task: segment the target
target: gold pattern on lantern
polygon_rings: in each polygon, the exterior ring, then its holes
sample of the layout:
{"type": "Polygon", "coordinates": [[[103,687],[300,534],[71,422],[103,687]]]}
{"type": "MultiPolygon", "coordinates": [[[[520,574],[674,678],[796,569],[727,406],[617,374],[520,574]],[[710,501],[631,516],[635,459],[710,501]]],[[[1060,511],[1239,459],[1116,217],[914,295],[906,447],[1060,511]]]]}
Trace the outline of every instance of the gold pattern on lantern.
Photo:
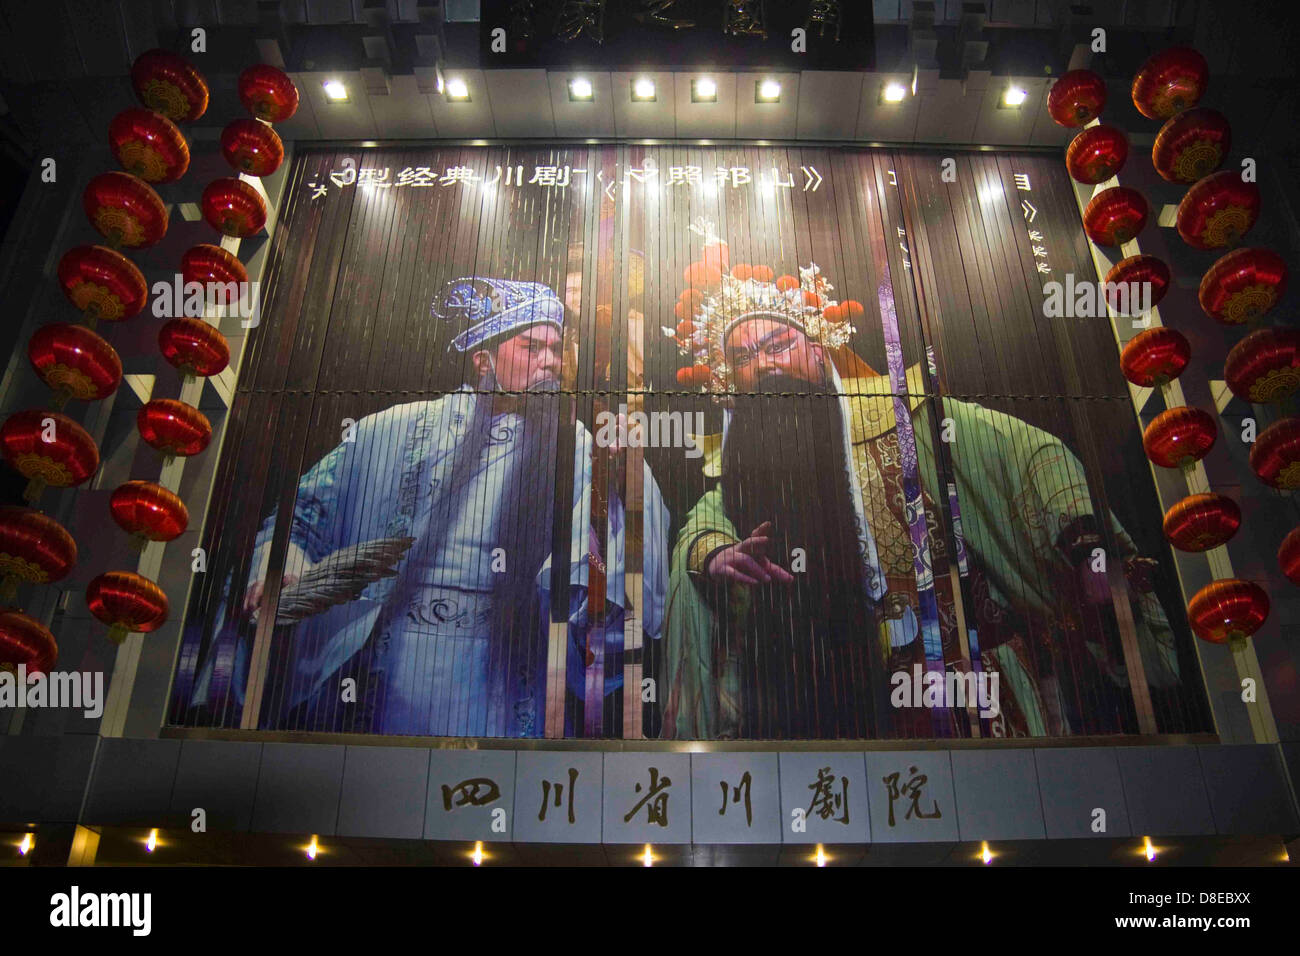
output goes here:
{"type": "Polygon", "coordinates": [[[70,295],[74,304],[82,311],[89,311],[93,306],[97,318],[112,321],[121,319],[126,311],[120,299],[105,287],[93,283],[82,281],[73,286],[70,295]]]}
{"type": "Polygon", "coordinates": [[[1193,182],[1206,176],[1218,166],[1221,160],[1222,152],[1218,145],[1207,141],[1197,141],[1186,148],[1179,156],[1174,165],[1174,173],[1177,180],[1184,182],[1193,182]]]}
{"type": "Polygon", "coordinates": [[[67,487],[71,482],[71,476],[68,470],[62,465],[50,459],[34,454],[29,453],[17,456],[15,460],[15,466],[20,473],[30,479],[39,478],[47,484],[57,487],[67,487]]]}
{"type": "Polygon", "coordinates": [[[1248,210],[1238,206],[1229,206],[1209,217],[1202,233],[1202,239],[1212,248],[1225,246],[1238,240],[1250,226],[1251,220],[1248,210]]]}
{"type": "Polygon", "coordinates": [[[121,162],[130,172],[147,182],[153,183],[160,182],[168,175],[169,169],[167,164],[157,152],[145,143],[133,140],[122,144],[119,148],[121,162]]]}
{"type": "Polygon", "coordinates": [[[1271,370],[1255,382],[1251,387],[1249,393],[1250,400],[1255,403],[1264,404],[1282,401],[1300,388],[1300,368],[1290,367],[1271,370]]]}
{"type": "Polygon", "coordinates": [[[60,364],[55,364],[43,370],[42,375],[46,383],[53,389],[66,391],[71,397],[81,400],[93,400],[97,395],[97,389],[92,380],[82,371],[60,364]]]}
{"type": "Polygon", "coordinates": [[[36,564],[14,555],[0,553],[0,578],[16,578],[25,582],[40,584],[48,582],[48,575],[46,571],[36,564]]]}
{"type": "Polygon", "coordinates": [[[1243,288],[1228,299],[1222,311],[1224,317],[1232,324],[1241,324],[1262,315],[1276,303],[1276,290],[1270,286],[1261,284],[1243,288]]]}
{"type": "Polygon", "coordinates": [[[188,116],[192,106],[181,90],[170,82],[156,78],[148,81],[145,85],[142,97],[146,105],[175,122],[184,121],[188,116]]]}
{"type": "Polygon", "coordinates": [[[121,244],[130,247],[138,246],[144,240],[144,231],[137,219],[123,210],[110,207],[102,207],[95,212],[95,225],[98,231],[121,244]]]}
{"type": "Polygon", "coordinates": [[[1279,488],[1288,490],[1293,489],[1300,488],[1300,460],[1289,464],[1279,472],[1278,479],[1275,485],[1279,488]]]}

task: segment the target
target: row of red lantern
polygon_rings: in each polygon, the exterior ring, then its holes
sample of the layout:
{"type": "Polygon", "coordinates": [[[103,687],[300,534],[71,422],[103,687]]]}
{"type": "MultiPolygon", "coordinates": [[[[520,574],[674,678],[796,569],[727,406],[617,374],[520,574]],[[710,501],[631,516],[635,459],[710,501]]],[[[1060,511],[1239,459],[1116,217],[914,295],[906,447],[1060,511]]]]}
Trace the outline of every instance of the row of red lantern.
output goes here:
{"type": "MultiPolygon", "coordinates": [[[[1243,182],[1238,174],[1232,171],[1224,171],[1204,177],[1191,187],[1177,208],[1176,229],[1184,241],[1197,249],[1218,249],[1236,244],[1257,221],[1261,204],[1257,184],[1243,182]]],[[[1131,187],[1112,186],[1092,196],[1083,214],[1084,230],[1092,241],[1101,246],[1118,246],[1135,238],[1146,227],[1149,217],[1149,207],[1141,193],[1131,187]]]]}

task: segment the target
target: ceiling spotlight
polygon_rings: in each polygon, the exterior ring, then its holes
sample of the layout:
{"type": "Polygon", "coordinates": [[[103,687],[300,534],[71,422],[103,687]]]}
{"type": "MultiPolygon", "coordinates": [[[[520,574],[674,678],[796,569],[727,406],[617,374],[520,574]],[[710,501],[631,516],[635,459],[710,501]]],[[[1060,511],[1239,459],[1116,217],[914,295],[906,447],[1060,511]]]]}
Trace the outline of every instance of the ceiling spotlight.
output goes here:
{"type": "Polygon", "coordinates": [[[990,850],[987,842],[982,842],[981,852],[979,857],[984,865],[990,865],[993,859],[993,855],[990,850]]]}
{"type": "Polygon", "coordinates": [[[569,99],[572,101],[591,101],[594,97],[594,92],[592,84],[588,78],[582,77],[578,77],[569,81],[568,87],[569,91],[569,99]]]}
{"type": "Polygon", "coordinates": [[[25,856],[30,852],[34,845],[34,841],[31,832],[26,832],[18,846],[19,854],[25,856]]]}
{"type": "Polygon", "coordinates": [[[456,102],[466,102],[470,100],[470,95],[468,87],[465,81],[462,77],[451,77],[446,82],[446,97],[449,101],[456,102]]]}
{"type": "Polygon", "coordinates": [[[641,858],[644,867],[652,867],[654,862],[654,857],[652,852],[652,848],[650,844],[646,844],[641,858]]]}
{"type": "Polygon", "coordinates": [[[818,867],[825,867],[828,859],[825,853],[824,848],[821,844],[817,844],[816,851],[814,858],[815,865],[818,867]]]}
{"type": "Polygon", "coordinates": [[[632,100],[635,102],[651,102],[656,100],[656,86],[654,80],[650,78],[643,77],[636,80],[633,85],[632,92],[632,100]]]}
{"type": "Polygon", "coordinates": [[[320,849],[316,835],[313,835],[310,843],[306,850],[307,858],[313,862],[316,858],[320,849]]]}
{"type": "Polygon", "coordinates": [[[756,83],[755,101],[759,103],[772,103],[779,102],[781,90],[781,86],[780,82],[770,79],[765,79],[756,83]]]}
{"type": "Polygon", "coordinates": [[[145,843],[146,851],[150,853],[154,852],[158,844],[158,830],[155,828],[150,831],[145,843]]]}
{"type": "Polygon", "coordinates": [[[717,85],[714,79],[707,77],[703,77],[692,81],[691,87],[692,91],[692,102],[717,102],[717,85]]]}
{"type": "Polygon", "coordinates": [[[881,98],[883,102],[890,103],[899,103],[905,98],[907,90],[901,83],[891,82],[884,87],[881,98]]]}
{"type": "Polygon", "coordinates": [[[348,99],[347,87],[339,80],[328,80],[323,83],[323,88],[327,99],[332,102],[346,102],[348,99]]]}
{"type": "Polygon", "coordinates": [[[483,851],[483,845],[481,841],[477,841],[474,849],[470,857],[474,866],[480,866],[485,858],[485,855],[483,851]]]}
{"type": "Polygon", "coordinates": [[[1027,92],[1022,88],[1012,86],[1007,88],[1003,100],[1003,105],[1007,107],[1019,107],[1024,103],[1027,97],[1027,92]]]}
{"type": "Polygon", "coordinates": [[[1148,862],[1154,862],[1156,858],[1156,849],[1148,836],[1144,838],[1143,854],[1148,862]]]}

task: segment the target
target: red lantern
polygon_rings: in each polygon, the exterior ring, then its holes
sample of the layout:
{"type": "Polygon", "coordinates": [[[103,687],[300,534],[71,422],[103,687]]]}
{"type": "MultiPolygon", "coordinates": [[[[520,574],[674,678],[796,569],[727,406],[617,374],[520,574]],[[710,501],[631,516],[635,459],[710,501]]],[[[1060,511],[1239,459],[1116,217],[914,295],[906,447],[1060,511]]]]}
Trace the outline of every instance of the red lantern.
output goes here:
{"type": "Polygon", "coordinates": [[[201,206],[205,220],[224,235],[240,238],[251,236],[263,228],[267,215],[266,205],[260,193],[246,181],[233,178],[220,178],[210,183],[205,189],[201,198],[201,206]]]}
{"type": "Polygon", "coordinates": [[[1049,114],[1058,125],[1070,128],[1084,126],[1101,114],[1106,102],[1107,90],[1104,81],[1095,72],[1081,69],[1067,72],[1054,83],[1049,92],[1047,102],[1049,114]]]}
{"type": "Polygon", "coordinates": [[[1108,125],[1097,125],[1085,129],[1074,137],[1066,152],[1066,165],[1071,177],[1082,184],[1095,185],[1113,177],[1124,164],[1128,156],[1129,146],[1127,138],[1120,129],[1108,125]]]}
{"type": "Polygon", "coordinates": [[[269,176],[277,170],[284,159],[284,150],[280,138],[268,124],[256,120],[240,118],[232,121],[222,132],[221,141],[222,154],[229,164],[238,171],[257,177],[269,176]]]}
{"type": "Polygon", "coordinates": [[[1265,591],[1256,584],[1238,579],[1222,579],[1210,583],[1195,594],[1188,605],[1189,622],[1197,636],[1210,643],[1221,644],[1244,639],[1255,633],[1267,618],[1270,610],[1270,601],[1265,591]]]}
{"type": "Polygon", "coordinates": [[[1167,121],[1157,135],[1152,152],[1153,166],[1161,177],[1170,182],[1193,183],[1216,170],[1231,148],[1231,131],[1227,120],[1217,111],[1204,108],[1186,110],[1167,121]]]}
{"type": "Polygon", "coordinates": [[[92,476],[99,464],[98,449],[90,435],[76,422],[62,414],[45,410],[31,409],[12,414],[0,428],[0,448],[6,460],[30,481],[23,497],[31,502],[40,496],[46,485],[69,487],[83,483],[92,476]]]}
{"type": "Polygon", "coordinates": [[[1250,333],[1229,351],[1224,368],[1224,377],[1228,386],[1236,396],[1252,403],[1263,404],[1281,402],[1296,392],[1300,385],[1300,330],[1292,328],[1266,328],[1250,333]]]}
{"type": "Polygon", "coordinates": [[[0,601],[9,602],[13,600],[19,582],[42,584],[55,582],[66,577],[76,563],[78,553],[74,539],[57,521],[37,511],[20,507],[0,506],[0,580],[0,601]]]}
{"type": "Polygon", "coordinates": [[[293,116],[299,105],[299,94],[294,83],[283,71],[266,64],[255,64],[242,72],[238,80],[238,96],[245,107],[255,117],[268,123],[284,121],[293,116]]]}
{"type": "Polygon", "coordinates": [[[188,511],[182,500],[171,491],[155,483],[146,481],[129,481],[117,488],[110,497],[110,511],[117,524],[134,537],[150,541],[171,541],[185,532],[189,519],[188,511]]]}
{"type": "Polygon", "coordinates": [[[1276,421],[1258,435],[1249,455],[1251,468],[1264,483],[1277,489],[1288,490],[1300,487],[1300,418],[1288,417],[1276,421]]]}
{"type": "Polygon", "coordinates": [[[174,123],[161,114],[148,109],[132,108],[119,113],[111,122],[109,128],[109,148],[123,169],[149,183],[164,183],[176,181],[187,171],[191,159],[187,142],[174,123]]]}
{"type": "Polygon", "coordinates": [[[1140,315],[1159,304],[1166,294],[1171,283],[1170,269],[1164,262],[1155,256],[1141,254],[1128,257],[1115,264],[1107,273],[1105,281],[1108,302],[1120,315],[1140,315]]]}
{"type": "Polygon", "coordinates": [[[1211,317],[1224,324],[1238,324],[1252,320],[1266,313],[1284,295],[1288,274],[1286,262],[1276,253],[1264,248],[1245,248],[1230,252],[1216,261],[1201,281],[1198,296],[1202,309],[1211,317]]]}
{"type": "Polygon", "coordinates": [[[1167,540],[1176,548],[1185,552],[1203,552],[1222,545],[1232,538],[1240,527],[1242,518],[1239,506],[1232,499],[1217,494],[1207,493],[1190,495],[1172,506],[1164,517],[1163,532],[1167,540]]]}
{"type": "Polygon", "coordinates": [[[182,275],[185,283],[196,282],[202,284],[209,293],[210,300],[218,304],[224,305],[240,300],[239,290],[231,285],[246,286],[248,282],[247,272],[237,257],[223,248],[208,244],[198,244],[182,255],[182,275]]]}
{"type": "Polygon", "coordinates": [[[0,670],[13,669],[24,666],[28,675],[47,672],[53,668],[58,656],[57,644],[51,632],[31,616],[16,610],[0,611],[0,670]]]}
{"type": "Polygon", "coordinates": [[[1140,192],[1127,187],[1115,186],[1104,190],[1094,196],[1085,209],[1083,219],[1085,230],[1093,242],[1104,246],[1118,246],[1134,238],[1146,225],[1149,207],[1140,192]]]}
{"type": "Polygon", "coordinates": [[[1141,332],[1127,343],[1121,353],[1121,370],[1127,380],[1140,387],[1159,387],[1178,377],[1186,367],[1190,358],[1190,344],[1183,334],[1172,328],[1161,326],[1141,332]]]}
{"type": "Polygon", "coordinates": [[[90,320],[121,321],[132,317],[142,310],[148,298],[148,286],[141,271],[123,255],[102,245],[77,246],[65,253],[58,266],[58,278],[65,295],[76,307],[86,313],[90,320]]]}
{"type": "Polygon", "coordinates": [[[229,348],[226,338],[217,328],[205,321],[193,318],[176,318],[165,323],[159,331],[159,346],[166,361],[175,367],[185,376],[211,376],[219,373],[229,365],[229,348]]]}
{"type": "Polygon", "coordinates": [[[1153,55],[1139,69],[1133,82],[1131,92],[1134,105],[1147,118],[1164,120],[1197,104],[1207,88],[1209,76],[1208,66],[1203,56],[1195,50],[1185,47],[1173,47],[1153,55]]]}
{"type": "Polygon", "coordinates": [[[166,208],[157,194],[149,185],[137,177],[122,172],[107,172],[94,177],[87,186],[83,196],[83,208],[92,226],[115,246],[142,248],[154,245],[164,236],[168,227],[168,216],[166,208]]]}
{"type": "Polygon", "coordinates": [[[1179,234],[1189,245],[1199,249],[1212,249],[1236,244],[1255,223],[1259,214],[1261,202],[1259,189],[1256,184],[1243,182],[1239,173],[1231,169],[1205,177],[1190,188],[1178,206],[1176,222],[1179,234]]]}
{"type": "Polygon", "coordinates": [[[161,588],[151,580],[133,572],[111,571],[97,577],[90,582],[86,590],[86,600],[91,613],[100,621],[111,626],[107,637],[115,643],[121,643],[130,631],[151,632],[166,622],[168,611],[168,600],[161,588]]]}
{"type": "Polygon", "coordinates": [[[1290,532],[1284,539],[1278,551],[1278,558],[1279,564],[1285,576],[1294,584],[1300,585],[1300,526],[1290,532]]]}
{"type": "Polygon", "coordinates": [[[198,454],[206,448],[211,438],[211,426],[207,418],[196,408],[181,401],[170,399],[156,399],[142,406],[137,415],[138,430],[146,443],[170,456],[178,455],[183,457],[198,454]]]}
{"type": "Polygon", "coordinates": [[[28,357],[36,372],[49,387],[55,390],[55,403],[60,409],[69,397],[89,401],[102,399],[116,391],[122,376],[122,366],[119,356],[108,342],[85,326],[60,323],[54,323],[40,327],[28,342],[28,357]]]}
{"type": "Polygon", "coordinates": [[[1143,445],[1148,458],[1157,466],[1169,468],[1185,467],[1203,458],[1213,446],[1217,438],[1217,427],[1214,417],[1198,407],[1178,406],[1167,410],[1156,416],[1143,432],[1143,445]]]}
{"type": "Polygon", "coordinates": [[[202,116],[208,105],[209,93],[207,85],[199,71],[181,57],[167,51],[155,49],[141,54],[134,62],[131,72],[132,83],[140,103],[176,122],[193,122],[202,116]]]}

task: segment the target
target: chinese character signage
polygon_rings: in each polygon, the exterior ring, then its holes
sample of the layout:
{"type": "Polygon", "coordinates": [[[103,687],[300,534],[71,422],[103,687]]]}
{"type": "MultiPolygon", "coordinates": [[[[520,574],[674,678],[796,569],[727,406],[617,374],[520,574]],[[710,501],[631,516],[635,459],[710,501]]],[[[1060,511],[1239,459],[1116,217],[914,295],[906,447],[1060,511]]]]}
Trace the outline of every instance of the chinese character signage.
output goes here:
{"type": "MultiPolygon", "coordinates": [[[[240,375],[202,538],[210,559],[191,588],[168,723],[180,726],[449,738],[780,741],[1029,738],[1201,732],[1212,727],[1127,386],[1118,371],[1110,322],[1044,315],[1044,283],[1095,273],[1058,157],[852,148],[450,145],[306,150],[296,156],[261,315],[240,375]]],[[[738,843],[799,813],[800,839],[836,842],[849,834],[939,832],[952,825],[949,776],[920,758],[850,772],[834,754],[774,769],[762,755],[605,762],[623,789],[614,797],[597,759],[508,772],[484,752],[430,783],[432,830],[466,839],[504,825],[519,839],[592,840],[615,825],[630,843],[684,840],[689,821],[738,843]]]]}

